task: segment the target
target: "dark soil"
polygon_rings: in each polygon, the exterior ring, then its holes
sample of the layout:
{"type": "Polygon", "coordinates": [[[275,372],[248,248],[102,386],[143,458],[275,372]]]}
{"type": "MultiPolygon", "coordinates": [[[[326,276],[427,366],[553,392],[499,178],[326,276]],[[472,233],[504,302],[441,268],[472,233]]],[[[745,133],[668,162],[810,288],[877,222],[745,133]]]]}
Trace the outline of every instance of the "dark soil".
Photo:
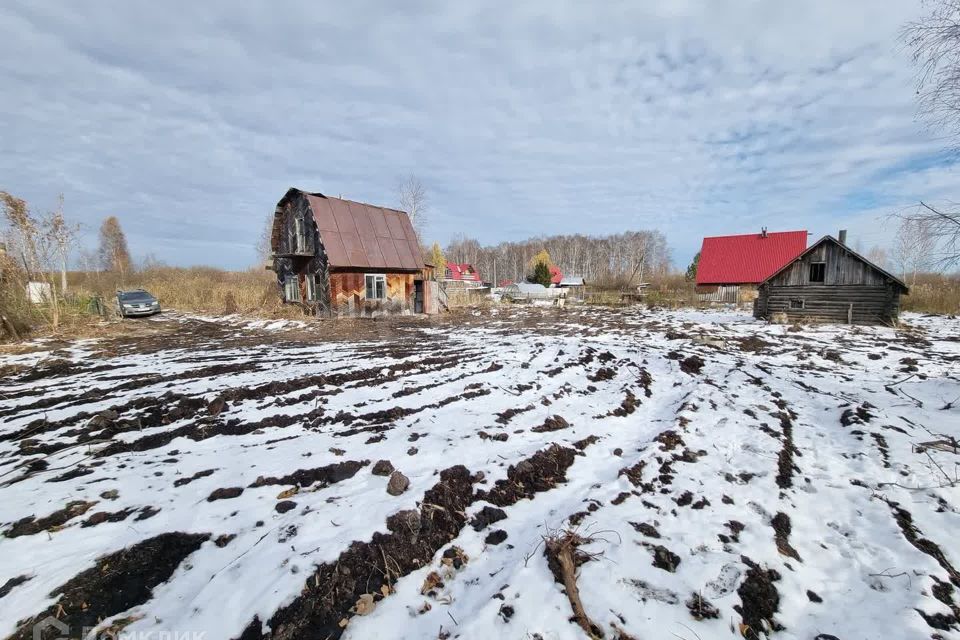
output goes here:
{"type": "Polygon", "coordinates": [[[507,518],[506,514],[502,509],[485,505],[473,518],[470,523],[472,528],[476,531],[481,531],[489,525],[507,518]]]}
{"type": "Polygon", "coordinates": [[[683,372],[693,375],[699,374],[706,362],[699,356],[693,355],[683,359],[680,363],[680,367],[683,372]]]}
{"type": "Polygon", "coordinates": [[[570,424],[562,416],[554,415],[546,419],[543,424],[532,428],[531,431],[540,433],[541,432],[550,432],[565,429],[570,427],[570,424]]]}
{"type": "Polygon", "coordinates": [[[823,601],[821,597],[815,592],[811,590],[807,590],[806,593],[810,602],[817,603],[822,603],[823,601]]]}
{"type": "Polygon", "coordinates": [[[273,485],[296,485],[306,488],[318,483],[320,487],[324,487],[351,478],[363,467],[370,463],[367,459],[360,461],[347,461],[335,463],[312,469],[302,469],[281,477],[258,477],[256,481],[249,486],[252,488],[273,485]]]}
{"type": "Polygon", "coordinates": [[[772,569],[763,569],[744,555],[742,560],[748,567],[745,577],[737,591],[742,603],[733,607],[741,615],[743,624],[747,625],[748,630],[743,636],[747,638],[760,638],[764,629],[768,627],[773,630],[780,630],[784,628],[773,618],[779,607],[780,596],[774,583],[780,580],[780,574],[772,569]]]}
{"type": "Polygon", "coordinates": [[[676,431],[668,430],[659,434],[654,440],[660,443],[662,451],[671,451],[677,447],[684,446],[684,442],[681,436],[676,431]]]}
{"type": "Polygon", "coordinates": [[[634,487],[638,487],[642,485],[642,474],[643,470],[646,465],[646,461],[642,460],[629,467],[625,467],[620,470],[618,474],[620,476],[626,476],[627,478],[634,487]]]}
{"type": "Polygon", "coordinates": [[[9,594],[13,589],[32,579],[32,576],[21,575],[16,577],[8,579],[0,588],[0,598],[2,598],[9,594]]]}
{"type": "Polygon", "coordinates": [[[776,481],[779,488],[784,489],[792,487],[792,478],[794,471],[794,464],[793,459],[794,455],[797,451],[793,441],[793,425],[791,415],[785,411],[782,411],[777,414],[780,419],[783,438],[781,449],[778,455],[778,459],[776,481]]]}
{"type": "MultiPolygon", "coordinates": [[[[204,534],[165,533],[99,559],[95,566],[79,574],[55,590],[49,596],[60,598],[46,610],[23,622],[9,640],[27,640],[34,638],[33,625],[49,616],[56,616],[74,632],[86,627],[93,627],[105,618],[121,613],[150,599],[154,587],[167,581],[184,559],[199,548],[211,536],[204,534]]],[[[59,638],[61,634],[54,628],[47,627],[39,638],[48,639],[59,638]]]]}
{"type": "Polygon", "coordinates": [[[566,471],[573,463],[576,457],[576,451],[555,444],[536,453],[528,459],[508,468],[507,479],[498,481],[490,491],[477,491],[477,498],[501,507],[511,505],[524,498],[532,498],[536,493],[548,490],[566,480],[566,471]]]}
{"type": "Polygon", "coordinates": [[[191,476],[185,478],[181,478],[174,481],[174,486],[177,487],[183,486],[192,482],[198,479],[212,475],[215,471],[215,469],[210,469],[206,470],[197,472],[191,476]]]}
{"type": "Polygon", "coordinates": [[[507,539],[508,535],[505,531],[501,530],[494,530],[487,535],[484,542],[489,545],[499,545],[507,539]]]}
{"type": "Polygon", "coordinates": [[[660,569],[673,573],[681,562],[680,557],[662,545],[652,545],[650,547],[653,553],[653,566],[660,569]]]}
{"type": "Polygon", "coordinates": [[[394,467],[390,461],[382,459],[375,463],[371,471],[373,475],[387,477],[394,471],[394,467]]]}
{"type": "Polygon", "coordinates": [[[244,490],[242,487],[232,487],[230,488],[222,488],[214,490],[208,497],[206,501],[210,502],[223,499],[232,499],[241,495],[244,490]]]}
{"type": "Polygon", "coordinates": [[[792,528],[791,522],[789,516],[782,512],[778,512],[772,519],[771,524],[775,533],[775,540],[778,550],[781,554],[792,558],[798,561],[802,561],[797,551],[789,544],[789,538],[792,528]]]}
{"type": "Polygon", "coordinates": [[[707,600],[698,593],[693,593],[686,603],[686,607],[690,613],[696,620],[713,619],[719,618],[719,610],[707,600]]]}
{"type": "Polygon", "coordinates": [[[108,522],[120,522],[124,520],[137,510],[134,507],[115,512],[97,512],[93,514],[82,523],[81,527],[85,528],[94,526],[108,522]]]}
{"type": "Polygon", "coordinates": [[[654,525],[647,523],[641,523],[629,522],[630,525],[638,532],[650,538],[661,538],[659,532],[654,525]]]}
{"type": "Polygon", "coordinates": [[[275,504],[275,509],[278,513],[283,514],[297,507],[297,503],[289,500],[284,500],[279,502],[275,504]]]}
{"type": "Polygon", "coordinates": [[[425,565],[441,547],[458,535],[466,522],[463,513],[473,499],[471,474],[464,466],[455,466],[441,472],[439,482],[425,494],[419,511],[401,512],[390,517],[387,522],[388,534],[376,532],[369,542],[355,542],[334,561],[320,566],[306,582],[300,596],[289,605],[278,610],[269,621],[270,635],[265,637],[261,632],[262,622],[255,617],[241,636],[241,640],[250,640],[268,637],[272,640],[339,638],[344,630],[339,621],[352,617],[351,609],[362,594],[379,593],[382,585],[389,587],[399,578],[425,565]]]}
{"type": "Polygon", "coordinates": [[[14,523],[12,527],[4,532],[5,537],[13,538],[25,535],[33,535],[39,532],[61,527],[70,520],[84,514],[97,503],[93,502],[71,501],[63,508],[45,517],[38,520],[31,516],[14,523]]]}
{"type": "Polygon", "coordinates": [[[520,408],[508,409],[502,412],[495,414],[498,416],[496,420],[497,423],[505,425],[515,416],[525,412],[531,411],[535,408],[533,404],[520,408]]]}

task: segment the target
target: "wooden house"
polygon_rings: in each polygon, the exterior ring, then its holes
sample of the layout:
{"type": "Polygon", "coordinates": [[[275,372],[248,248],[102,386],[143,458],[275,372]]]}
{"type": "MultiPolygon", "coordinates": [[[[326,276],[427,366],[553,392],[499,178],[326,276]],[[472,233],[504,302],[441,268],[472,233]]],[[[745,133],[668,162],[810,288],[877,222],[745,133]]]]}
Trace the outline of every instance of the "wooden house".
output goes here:
{"type": "Polygon", "coordinates": [[[767,232],[765,227],[760,233],[707,237],[703,241],[696,276],[696,291],[699,301],[704,302],[737,304],[751,302],[756,298],[759,284],[784,265],[801,253],[807,247],[807,231],[767,232]]]}
{"type": "Polygon", "coordinates": [[[428,267],[423,261],[419,242],[406,212],[290,188],[279,201],[275,210],[271,239],[273,263],[284,302],[304,304],[320,315],[353,315],[368,316],[392,313],[424,313],[436,307],[436,290],[428,267]]]}
{"type": "Polygon", "coordinates": [[[754,305],[754,316],[780,322],[817,322],[894,325],[898,319],[901,295],[909,294],[908,286],[899,279],[850,249],[845,243],[845,232],[841,231],[839,240],[829,236],[824,237],[766,279],[759,287],[759,294],[754,305]]]}

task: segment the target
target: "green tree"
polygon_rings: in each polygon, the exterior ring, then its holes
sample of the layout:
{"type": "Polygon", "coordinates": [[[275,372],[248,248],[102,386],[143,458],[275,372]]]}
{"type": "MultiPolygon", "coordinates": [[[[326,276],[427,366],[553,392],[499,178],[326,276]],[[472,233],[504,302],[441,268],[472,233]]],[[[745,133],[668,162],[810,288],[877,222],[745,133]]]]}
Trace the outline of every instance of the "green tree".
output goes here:
{"type": "Polygon", "coordinates": [[[534,264],[533,272],[529,279],[531,282],[540,284],[546,287],[549,287],[551,283],[551,275],[548,263],[543,261],[541,261],[534,264]]]}
{"type": "Polygon", "coordinates": [[[697,274],[700,258],[700,252],[697,252],[689,266],[687,268],[686,272],[685,277],[687,281],[695,281],[697,274]]]}

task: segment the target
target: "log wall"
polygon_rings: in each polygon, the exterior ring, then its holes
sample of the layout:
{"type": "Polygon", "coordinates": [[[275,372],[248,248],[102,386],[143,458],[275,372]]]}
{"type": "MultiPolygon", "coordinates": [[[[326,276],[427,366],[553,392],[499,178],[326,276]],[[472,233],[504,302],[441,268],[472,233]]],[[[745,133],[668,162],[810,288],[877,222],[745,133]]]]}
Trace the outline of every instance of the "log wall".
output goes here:
{"type": "Polygon", "coordinates": [[[767,284],[761,287],[755,308],[755,315],[777,321],[796,323],[806,323],[815,322],[865,324],[895,324],[899,313],[899,288],[889,284],[876,286],[856,285],[830,285],[776,286],[767,284]],[[798,303],[802,308],[795,308],[798,303]]]}

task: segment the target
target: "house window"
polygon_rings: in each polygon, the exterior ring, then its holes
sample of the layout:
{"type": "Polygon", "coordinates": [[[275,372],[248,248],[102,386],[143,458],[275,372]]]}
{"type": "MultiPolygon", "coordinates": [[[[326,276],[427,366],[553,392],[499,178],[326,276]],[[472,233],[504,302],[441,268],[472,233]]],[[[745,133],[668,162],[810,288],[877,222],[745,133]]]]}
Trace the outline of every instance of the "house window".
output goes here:
{"type": "Polygon", "coordinates": [[[811,282],[825,282],[825,262],[814,262],[810,263],[809,280],[811,282]]]}
{"type": "Polygon", "coordinates": [[[386,281],[384,275],[376,274],[367,274],[365,278],[366,298],[372,300],[377,299],[377,300],[386,298],[386,281]]]}
{"type": "Polygon", "coordinates": [[[309,301],[313,301],[317,300],[316,283],[316,274],[308,274],[305,276],[306,290],[306,299],[309,301]]]}
{"type": "Polygon", "coordinates": [[[289,275],[285,277],[284,284],[284,300],[287,302],[300,302],[300,295],[298,277],[295,275],[289,275]]]}
{"type": "Polygon", "coordinates": [[[791,299],[789,303],[789,309],[804,309],[804,299],[791,299]]]}
{"type": "Polygon", "coordinates": [[[305,227],[303,219],[297,217],[294,222],[294,253],[306,253],[306,248],[305,227]]]}

